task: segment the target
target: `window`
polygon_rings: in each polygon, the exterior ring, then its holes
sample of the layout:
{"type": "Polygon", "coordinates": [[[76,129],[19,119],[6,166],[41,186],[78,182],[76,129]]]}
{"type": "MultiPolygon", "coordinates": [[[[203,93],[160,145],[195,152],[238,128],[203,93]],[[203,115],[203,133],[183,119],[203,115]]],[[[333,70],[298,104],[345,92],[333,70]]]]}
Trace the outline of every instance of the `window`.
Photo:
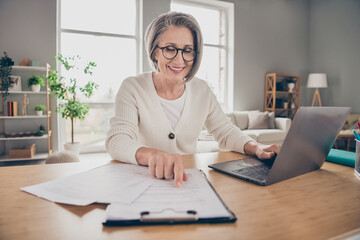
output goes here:
{"type": "Polygon", "coordinates": [[[233,105],[233,36],[233,4],[220,1],[201,1],[173,0],[171,3],[171,10],[181,12],[188,13],[195,17],[199,24],[204,38],[204,45],[202,62],[199,70],[196,76],[206,81],[217,97],[224,111],[232,111],[233,105]]]}
{"type": "MultiPolygon", "coordinates": [[[[78,55],[83,59],[89,61],[94,61],[97,65],[93,76],[99,87],[96,91],[94,96],[88,102],[90,109],[85,121],[75,121],[75,140],[81,142],[85,147],[83,151],[104,149],[104,143],[106,134],[109,128],[109,119],[113,114],[114,102],[116,94],[122,82],[126,77],[134,75],[141,71],[139,61],[140,57],[141,45],[139,42],[139,0],[78,0],[74,1],[70,0],[59,0],[58,43],[58,52],[66,56],[78,55]]],[[[61,142],[70,141],[70,120],[59,125],[63,125],[65,129],[65,134],[60,132],[61,142]]]]}

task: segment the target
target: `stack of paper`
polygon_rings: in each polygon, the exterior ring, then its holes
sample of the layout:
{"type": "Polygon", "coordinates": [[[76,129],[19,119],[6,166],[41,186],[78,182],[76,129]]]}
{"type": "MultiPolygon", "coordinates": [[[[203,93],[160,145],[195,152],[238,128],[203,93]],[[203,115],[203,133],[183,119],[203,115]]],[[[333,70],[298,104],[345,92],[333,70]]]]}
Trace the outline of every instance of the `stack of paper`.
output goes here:
{"type": "Polygon", "coordinates": [[[104,203],[119,202],[126,203],[130,203],[133,201],[151,185],[155,179],[149,174],[148,168],[134,165],[110,163],[100,167],[78,174],[51,181],[39,184],[21,188],[24,191],[54,202],[68,204],[84,206],[95,202],[104,203]]]}
{"type": "Polygon", "coordinates": [[[110,203],[106,211],[106,218],[107,222],[139,220],[144,212],[155,214],[160,213],[162,218],[180,217],[186,217],[191,213],[196,215],[195,220],[211,218],[213,219],[226,218],[226,221],[236,221],[235,217],[225,206],[211,186],[202,172],[194,169],[186,170],[189,179],[183,183],[183,188],[175,188],[174,184],[174,180],[163,180],[157,179],[150,175],[149,168],[135,165],[111,163],[100,167],[78,174],[47,182],[39,184],[21,188],[24,191],[54,202],[84,206],[95,202],[102,203],[110,203]]]}

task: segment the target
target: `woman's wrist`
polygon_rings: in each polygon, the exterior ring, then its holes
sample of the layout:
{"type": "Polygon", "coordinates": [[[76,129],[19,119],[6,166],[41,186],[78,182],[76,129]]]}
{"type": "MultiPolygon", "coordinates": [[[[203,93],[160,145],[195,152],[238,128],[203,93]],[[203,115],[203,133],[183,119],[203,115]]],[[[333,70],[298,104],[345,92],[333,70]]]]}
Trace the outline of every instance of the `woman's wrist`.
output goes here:
{"type": "Polygon", "coordinates": [[[136,160],[139,165],[143,165],[147,166],[148,164],[149,158],[153,155],[159,150],[150,148],[143,147],[142,147],[138,149],[135,155],[136,160]]]}
{"type": "Polygon", "coordinates": [[[244,146],[244,153],[247,155],[256,156],[257,150],[258,152],[259,144],[255,141],[254,140],[247,142],[244,146]]]}

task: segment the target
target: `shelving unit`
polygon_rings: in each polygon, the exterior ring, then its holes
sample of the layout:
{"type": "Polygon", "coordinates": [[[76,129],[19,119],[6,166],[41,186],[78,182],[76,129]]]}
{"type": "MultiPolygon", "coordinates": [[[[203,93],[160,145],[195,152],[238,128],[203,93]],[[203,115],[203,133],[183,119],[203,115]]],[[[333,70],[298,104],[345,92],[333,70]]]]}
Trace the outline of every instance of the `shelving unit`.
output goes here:
{"type": "MultiPolygon", "coordinates": [[[[0,156],[0,162],[15,161],[25,161],[46,159],[48,155],[52,152],[51,101],[49,91],[49,85],[47,80],[45,78],[45,86],[41,87],[41,91],[37,93],[30,90],[27,86],[27,79],[33,75],[48,76],[52,67],[48,64],[44,67],[14,66],[12,68],[12,75],[17,76],[21,76],[21,81],[22,91],[10,91],[6,101],[16,101],[20,103],[19,99],[26,93],[29,99],[29,104],[27,107],[27,116],[22,116],[22,111],[18,111],[18,116],[7,116],[6,102],[5,104],[2,94],[0,95],[1,103],[0,119],[1,123],[0,136],[0,156]],[[37,152],[35,156],[31,158],[10,158],[8,154],[10,149],[17,148],[23,148],[24,146],[34,144],[35,142],[37,152]],[[41,136],[5,137],[5,134],[24,132],[37,132],[41,124],[45,127],[45,134],[41,136]],[[38,104],[42,104],[46,105],[46,110],[42,116],[35,115],[34,106],[38,104]]],[[[21,104],[18,104],[18,110],[21,110],[21,104]]]]}
{"type": "Polygon", "coordinates": [[[266,81],[265,88],[265,111],[269,111],[274,112],[276,117],[286,117],[293,118],[296,112],[300,105],[300,76],[296,75],[283,74],[275,73],[266,74],[265,81],[266,81]],[[289,90],[289,83],[294,83],[294,87],[292,91],[289,90]]]}

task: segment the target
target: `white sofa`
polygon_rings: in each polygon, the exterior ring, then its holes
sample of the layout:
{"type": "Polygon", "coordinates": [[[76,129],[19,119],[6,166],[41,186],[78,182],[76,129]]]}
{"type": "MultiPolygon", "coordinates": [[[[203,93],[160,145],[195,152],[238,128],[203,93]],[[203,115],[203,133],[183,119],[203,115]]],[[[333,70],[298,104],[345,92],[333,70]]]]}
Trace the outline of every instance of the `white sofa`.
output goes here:
{"type": "MultiPolygon", "coordinates": [[[[269,120],[273,122],[270,126],[274,124],[274,128],[268,129],[248,129],[249,120],[248,115],[249,111],[235,111],[227,114],[227,115],[235,125],[241,129],[245,133],[258,142],[264,144],[282,144],[286,136],[291,124],[291,119],[287,118],[274,118],[273,112],[269,120]]],[[[219,149],[218,144],[214,139],[212,135],[208,133],[205,128],[201,133],[198,139],[197,144],[197,153],[212,152],[221,151],[226,149],[219,149]]]]}

